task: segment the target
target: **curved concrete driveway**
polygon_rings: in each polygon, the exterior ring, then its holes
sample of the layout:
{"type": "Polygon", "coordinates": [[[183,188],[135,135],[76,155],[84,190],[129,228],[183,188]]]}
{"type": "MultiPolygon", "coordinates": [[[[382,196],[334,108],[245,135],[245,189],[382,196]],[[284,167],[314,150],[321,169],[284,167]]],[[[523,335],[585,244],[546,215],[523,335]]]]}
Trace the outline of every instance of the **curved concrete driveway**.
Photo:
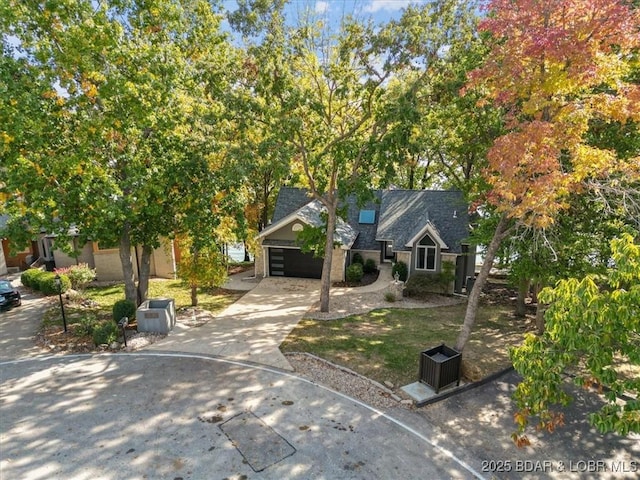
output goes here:
{"type": "Polygon", "coordinates": [[[264,279],[253,289],[206,324],[199,327],[191,328],[182,327],[178,324],[166,338],[145,348],[150,351],[181,352],[214,355],[236,360],[249,361],[288,370],[293,369],[280,351],[279,346],[313,303],[318,300],[320,285],[319,280],[268,277],[264,279]]]}

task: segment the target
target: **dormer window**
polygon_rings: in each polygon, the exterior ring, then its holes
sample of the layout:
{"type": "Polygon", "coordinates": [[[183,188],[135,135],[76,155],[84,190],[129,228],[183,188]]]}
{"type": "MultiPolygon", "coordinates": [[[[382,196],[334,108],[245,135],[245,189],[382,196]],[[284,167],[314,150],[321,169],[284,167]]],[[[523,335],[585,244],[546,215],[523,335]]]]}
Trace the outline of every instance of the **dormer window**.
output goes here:
{"type": "Polygon", "coordinates": [[[416,248],[416,264],[415,266],[416,270],[429,271],[436,271],[436,262],[437,246],[433,239],[428,235],[427,235],[421,239],[416,248]]]}
{"type": "Polygon", "coordinates": [[[362,209],[364,210],[360,210],[359,217],[359,223],[362,224],[374,224],[375,222],[375,210],[366,210],[362,209]]]}

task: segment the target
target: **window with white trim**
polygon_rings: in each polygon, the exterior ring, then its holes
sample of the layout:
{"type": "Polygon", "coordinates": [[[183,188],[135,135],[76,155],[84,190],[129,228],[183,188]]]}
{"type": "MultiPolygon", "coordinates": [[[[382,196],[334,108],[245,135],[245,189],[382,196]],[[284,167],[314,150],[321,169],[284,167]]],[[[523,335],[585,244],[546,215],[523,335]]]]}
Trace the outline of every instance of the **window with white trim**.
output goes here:
{"type": "Polygon", "coordinates": [[[427,235],[421,239],[416,248],[416,262],[415,266],[416,270],[431,271],[436,271],[436,260],[437,248],[435,243],[429,235],[427,235]]]}

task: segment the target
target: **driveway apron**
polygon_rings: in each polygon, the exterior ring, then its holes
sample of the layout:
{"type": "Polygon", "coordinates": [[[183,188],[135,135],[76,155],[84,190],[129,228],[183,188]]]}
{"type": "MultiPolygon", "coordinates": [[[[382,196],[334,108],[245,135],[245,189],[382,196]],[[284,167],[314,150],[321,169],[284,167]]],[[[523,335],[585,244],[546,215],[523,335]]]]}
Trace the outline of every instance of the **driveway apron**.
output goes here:
{"type": "Polygon", "coordinates": [[[292,368],[278,347],[318,298],[320,287],[319,280],[288,278],[276,278],[270,277],[264,279],[253,289],[206,324],[199,327],[187,328],[178,324],[165,340],[150,345],[146,350],[152,351],[179,352],[213,355],[236,360],[249,361],[292,371],[292,368]]]}
{"type": "Polygon", "coordinates": [[[18,274],[13,274],[2,278],[10,280],[12,284],[20,289],[22,296],[22,306],[14,308],[8,311],[0,312],[0,361],[35,355],[43,352],[35,345],[34,339],[41,324],[41,320],[45,310],[51,305],[51,299],[37,295],[23,289],[18,274]]]}

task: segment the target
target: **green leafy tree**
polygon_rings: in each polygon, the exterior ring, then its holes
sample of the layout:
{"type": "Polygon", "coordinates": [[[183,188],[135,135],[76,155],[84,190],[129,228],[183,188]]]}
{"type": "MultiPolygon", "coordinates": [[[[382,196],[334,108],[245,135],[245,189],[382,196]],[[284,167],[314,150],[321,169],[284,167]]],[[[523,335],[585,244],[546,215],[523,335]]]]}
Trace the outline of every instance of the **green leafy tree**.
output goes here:
{"type": "Polygon", "coordinates": [[[187,171],[183,161],[194,144],[208,143],[213,151],[216,143],[202,132],[225,132],[224,128],[206,130],[203,125],[221,123],[222,97],[234,55],[219,27],[220,19],[207,1],[192,0],[177,2],[162,0],[151,2],[132,0],[113,2],[26,2],[9,1],[10,13],[3,21],[3,50],[13,49],[13,59],[4,59],[27,84],[37,81],[38,88],[15,87],[19,92],[3,90],[3,117],[10,119],[5,127],[4,155],[7,175],[4,188],[10,196],[5,206],[17,223],[28,222],[37,232],[42,227],[64,240],[72,224],[79,229],[81,239],[119,245],[127,299],[138,302],[147,297],[151,252],[160,245],[161,237],[181,229],[177,198],[189,197],[191,190],[179,182],[187,178],[191,186],[209,178],[198,176],[199,171],[187,171]],[[42,111],[30,120],[22,116],[10,118],[13,103],[25,100],[30,112],[42,111]],[[131,247],[141,246],[139,281],[136,286],[131,247]],[[27,119],[33,127],[33,137],[13,135],[27,119]]]}
{"type": "Polygon", "coordinates": [[[329,310],[330,274],[334,244],[334,236],[341,204],[349,195],[355,195],[362,201],[367,200],[374,182],[384,186],[391,174],[390,159],[383,155],[376,155],[376,149],[385,137],[393,120],[385,113],[392,99],[386,95],[388,82],[395,76],[412,69],[417,63],[428,64],[450,40],[448,27],[456,23],[457,2],[439,1],[419,8],[408,8],[401,20],[376,30],[372,25],[346,19],[337,35],[326,35],[317,23],[307,22],[297,28],[279,30],[274,48],[282,62],[262,62],[257,65],[265,87],[278,109],[271,124],[281,141],[292,153],[292,175],[299,175],[301,184],[309,190],[311,197],[321,203],[326,213],[320,304],[321,311],[329,310]]]}
{"type": "Polygon", "coordinates": [[[178,263],[178,276],[191,288],[191,306],[198,306],[198,299],[197,292],[199,287],[218,287],[222,285],[227,278],[227,273],[226,264],[222,253],[217,245],[208,244],[202,248],[198,248],[190,239],[184,239],[178,242],[181,253],[181,257],[178,263]]]}
{"type": "MultiPolygon", "coordinates": [[[[512,350],[511,355],[514,366],[523,377],[515,392],[514,397],[519,408],[516,418],[521,434],[529,424],[531,417],[538,418],[538,428],[553,431],[562,421],[562,415],[553,410],[554,405],[567,405],[571,399],[563,388],[566,371],[575,374],[575,384],[587,387],[596,386],[604,396],[606,403],[600,410],[590,415],[590,421],[602,432],[613,431],[625,435],[631,432],[640,432],[640,403],[634,399],[640,394],[640,377],[624,373],[624,364],[640,367],[640,248],[631,235],[625,235],[611,242],[612,258],[615,266],[604,275],[591,275],[559,281],[555,287],[543,290],[540,295],[543,301],[550,304],[546,314],[546,328],[543,336],[529,334],[522,346],[512,350]],[[627,401],[619,401],[626,394],[627,401]]],[[[527,443],[527,438],[516,435],[519,444],[527,443]]]]}

